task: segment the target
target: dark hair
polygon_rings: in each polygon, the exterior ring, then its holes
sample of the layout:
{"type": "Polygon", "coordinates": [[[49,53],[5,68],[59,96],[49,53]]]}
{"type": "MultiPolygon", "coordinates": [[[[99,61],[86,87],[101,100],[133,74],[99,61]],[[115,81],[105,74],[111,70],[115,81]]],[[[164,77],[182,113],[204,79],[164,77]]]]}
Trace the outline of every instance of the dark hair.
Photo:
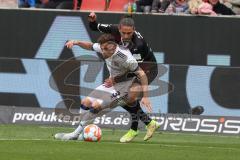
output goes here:
{"type": "Polygon", "coordinates": [[[102,34],[98,39],[97,41],[100,45],[106,43],[106,42],[111,43],[116,43],[116,41],[113,35],[109,34],[102,34]]]}
{"type": "Polygon", "coordinates": [[[135,27],[135,24],[133,18],[130,16],[126,16],[120,20],[119,25],[119,26],[122,25],[126,26],[135,27]]]}

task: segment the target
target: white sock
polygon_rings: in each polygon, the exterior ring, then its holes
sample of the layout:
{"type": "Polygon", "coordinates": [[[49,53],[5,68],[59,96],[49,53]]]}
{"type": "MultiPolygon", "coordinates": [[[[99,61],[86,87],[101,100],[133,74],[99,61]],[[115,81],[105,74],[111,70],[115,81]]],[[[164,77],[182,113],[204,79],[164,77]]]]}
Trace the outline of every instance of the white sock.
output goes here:
{"type": "MultiPolygon", "coordinates": [[[[81,133],[83,130],[85,126],[85,122],[81,120],[78,127],[71,133],[73,136],[77,136],[77,135],[81,134],[81,133]]],[[[87,110],[80,108],[79,114],[80,112],[81,119],[83,119],[84,115],[88,113],[90,111],[88,110],[87,110]]]]}
{"type": "Polygon", "coordinates": [[[71,133],[75,136],[80,135],[82,132],[85,126],[94,122],[92,121],[98,116],[100,116],[104,114],[109,112],[110,110],[103,111],[97,114],[92,113],[88,110],[82,110],[79,112],[83,115],[81,115],[81,120],[79,126],[71,133]]]}
{"type": "Polygon", "coordinates": [[[74,136],[76,136],[80,134],[83,130],[83,128],[84,128],[82,124],[80,123],[78,127],[72,132],[74,136]]]}
{"type": "Polygon", "coordinates": [[[71,134],[75,137],[79,135],[83,132],[83,130],[87,123],[87,121],[81,121],[79,125],[71,134]]]}

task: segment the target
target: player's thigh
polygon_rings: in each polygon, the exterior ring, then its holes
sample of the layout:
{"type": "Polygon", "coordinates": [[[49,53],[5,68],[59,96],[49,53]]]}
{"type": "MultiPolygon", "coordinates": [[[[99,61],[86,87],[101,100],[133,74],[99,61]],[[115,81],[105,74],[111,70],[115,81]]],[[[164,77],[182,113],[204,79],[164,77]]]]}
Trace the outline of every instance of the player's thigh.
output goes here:
{"type": "Polygon", "coordinates": [[[110,88],[105,87],[103,83],[102,85],[99,86],[92,91],[88,96],[89,97],[97,99],[99,99],[105,95],[111,94],[108,92],[112,92],[110,91],[112,90],[110,86],[110,88]]]}
{"type": "Polygon", "coordinates": [[[138,83],[133,83],[131,87],[129,88],[128,97],[128,103],[132,103],[136,101],[141,96],[142,88],[140,84],[138,83]]]}
{"type": "Polygon", "coordinates": [[[116,95],[116,91],[114,87],[106,87],[103,85],[101,85],[94,90],[88,95],[88,98],[91,99],[92,103],[93,106],[94,104],[94,107],[99,107],[104,108],[108,107],[111,102],[114,101],[115,97],[112,95],[116,95]]]}

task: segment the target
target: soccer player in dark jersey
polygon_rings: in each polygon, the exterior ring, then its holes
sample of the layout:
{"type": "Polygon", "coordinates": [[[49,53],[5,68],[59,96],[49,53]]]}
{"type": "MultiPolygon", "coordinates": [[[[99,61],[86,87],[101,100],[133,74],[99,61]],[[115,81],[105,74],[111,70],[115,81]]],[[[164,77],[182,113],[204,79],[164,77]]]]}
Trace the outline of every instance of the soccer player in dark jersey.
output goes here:
{"type": "MultiPolygon", "coordinates": [[[[143,69],[147,76],[149,84],[157,77],[158,71],[156,59],[151,49],[146,42],[142,36],[139,32],[135,31],[135,27],[134,22],[132,18],[128,17],[121,19],[119,25],[105,24],[101,24],[96,22],[96,14],[92,12],[89,16],[88,21],[89,19],[89,25],[92,30],[112,34],[115,38],[116,42],[120,45],[125,47],[129,49],[138,62],[140,67],[143,69]]],[[[134,139],[134,138],[138,133],[137,128],[138,130],[138,124],[139,118],[147,127],[147,132],[144,138],[145,141],[151,138],[156,129],[157,129],[161,126],[154,120],[153,120],[141,109],[139,101],[137,101],[135,107],[130,107],[124,106],[122,107],[130,113],[132,117],[132,121],[131,128],[120,140],[120,142],[128,142],[134,139]]],[[[105,80],[105,84],[111,85],[115,82],[118,81],[119,77],[115,77],[113,78],[109,78],[105,80]]]]}

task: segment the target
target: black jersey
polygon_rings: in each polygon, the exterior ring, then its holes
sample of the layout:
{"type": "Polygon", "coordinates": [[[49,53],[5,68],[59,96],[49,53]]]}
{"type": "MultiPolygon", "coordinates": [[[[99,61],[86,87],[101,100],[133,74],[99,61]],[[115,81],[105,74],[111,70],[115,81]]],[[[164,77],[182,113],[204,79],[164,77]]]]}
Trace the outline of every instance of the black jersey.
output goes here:
{"type": "MultiPolygon", "coordinates": [[[[156,62],[156,59],[153,53],[151,48],[148,45],[142,36],[139,32],[135,31],[132,38],[131,44],[127,45],[127,47],[131,52],[138,62],[156,62]]],[[[117,25],[107,24],[102,24],[95,22],[90,22],[89,25],[91,29],[95,31],[99,31],[105,33],[109,33],[113,35],[119,45],[125,46],[121,40],[121,36],[117,25]]]]}
{"type": "Polygon", "coordinates": [[[133,56],[137,61],[139,64],[139,65],[145,72],[148,76],[149,82],[151,82],[156,76],[158,72],[156,59],[151,48],[148,45],[140,33],[136,31],[134,33],[131,42],[129,42],[130,44],[125,45],[123,41],[122,43],[121,36],[121,35],[118,29],[118,25],[110,24],[103,24],[95,22],[90,22],[89,25],[90,29],[94,31],[100,31],[98,32],[108,33],[112,34],[115,38],[116,42],[120,45],[127,47],[133,55],[133,56]]]}

